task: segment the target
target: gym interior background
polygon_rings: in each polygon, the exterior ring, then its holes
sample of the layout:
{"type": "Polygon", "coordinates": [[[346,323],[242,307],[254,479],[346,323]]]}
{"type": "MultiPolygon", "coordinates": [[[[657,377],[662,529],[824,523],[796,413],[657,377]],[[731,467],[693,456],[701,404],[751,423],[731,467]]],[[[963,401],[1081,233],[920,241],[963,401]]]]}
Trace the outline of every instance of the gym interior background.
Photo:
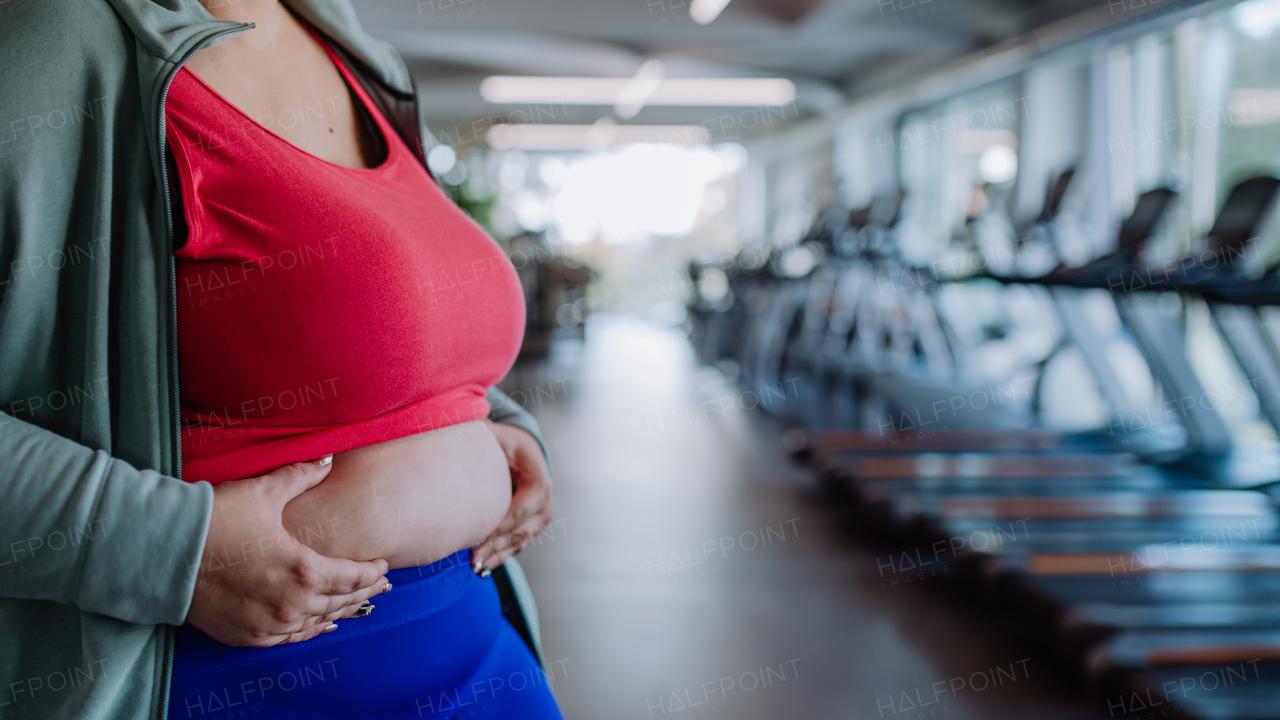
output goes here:
{"type": "Polygon", "coordinates": [[[539,601],[547,672],[568,718],[1280,718],[1280,527],[1276,512],[1280,407],[1280,231],[1273,208],[1280,170],[1280,0],[689,0],[354,0],[362,23],[405,53],[428,100],[432,168],[452,195],[505,246],[526,287],[529,320],[521,361],[502,385],[540,420],[553,450],[558,518],[521,556],[539,601]]]}

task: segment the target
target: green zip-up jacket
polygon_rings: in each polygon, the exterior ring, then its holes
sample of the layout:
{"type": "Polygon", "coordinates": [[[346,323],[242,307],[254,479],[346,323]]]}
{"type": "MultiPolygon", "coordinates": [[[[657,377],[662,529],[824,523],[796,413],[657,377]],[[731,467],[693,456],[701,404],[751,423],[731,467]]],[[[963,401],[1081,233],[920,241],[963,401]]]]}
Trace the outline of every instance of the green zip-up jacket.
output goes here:
{"type": "MultiPolygon", "coordinates": [[[[217,21],[194,0],[0,0],[0,352],[0,718],[161,718],[166,713],[175,630],[187,615],[212,508],[211,485],[181,482],[172,222],[165,177],[164,100],[171,77],[198,49],[252,27],[217,21]]],[[[347,0],[284,0],[341,52],[392,124],[421,157],[424,132],[414,81],[404,61],[392,47],[363,33],[347,0]]],[[[493,420],[519,425],[541,439],[533,418],[493,390],[493,420]]],[[[536,611],[517,565],[508,566],[516,600],[536,644],[536,611]]]]}

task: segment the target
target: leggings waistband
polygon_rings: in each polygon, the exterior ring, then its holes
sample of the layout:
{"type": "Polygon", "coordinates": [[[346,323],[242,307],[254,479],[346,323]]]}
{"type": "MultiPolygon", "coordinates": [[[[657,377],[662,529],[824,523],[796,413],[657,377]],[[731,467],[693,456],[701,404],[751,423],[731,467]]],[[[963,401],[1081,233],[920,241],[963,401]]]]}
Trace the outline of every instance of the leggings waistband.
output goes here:
{"type": "Polygon", "coordinates": [[[412,622],[436,613],[454,603],[477,578],[470,565],[471,549],[466,548],[431,564],[388,571],[387,578],[394,585],[391,592],[370,599],[376,604],[376,615],[365,618],[340,621],[337,629],[301,643],[293,643],[267,648],[234,647],[221,644],[193,626],[185,625],[180,628],[174,671],[174,678],[189,678],[242,665],[255,663],[321,647],[412,622]]]}

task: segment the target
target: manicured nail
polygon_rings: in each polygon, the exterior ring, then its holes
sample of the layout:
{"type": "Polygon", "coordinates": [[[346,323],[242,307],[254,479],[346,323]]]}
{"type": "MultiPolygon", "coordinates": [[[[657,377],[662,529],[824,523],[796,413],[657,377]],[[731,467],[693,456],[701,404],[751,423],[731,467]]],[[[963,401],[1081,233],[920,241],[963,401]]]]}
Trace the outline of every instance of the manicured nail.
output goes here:
{"type": "Polygon", "coordinates": [[[393,586],[389,581],[382,589],[381,592],[383,594],[390,592],[393,586]]]}
{"type": "Polygon", "coordinates": [[[480,575],[481,578],[486,578],[490,577],[492,573],[492,569],[486,565],[480,575]]]}
{"type": "Polygon", "coordinates": [[[356,617],[363,617],[372,613],[376,606],[367,602],[358,608],[354,615],[356,617]]]}
{"type": "Polygon", "coordinates": [[[337,629],[337,624],[332,622],[323,628],[321,632],[324,633],[330,632],[337,629]]]}
{"type": "Polygon", "coordinates": [[[473,571],[478,574],[481,572],[483,565],[482,560],[478,559],[474,561],[473,571]]]}
{"type": "Polygon", "coordinates": [[[312,461],[315,465],[323,467],[331,464],[333,457],[332,453],[322,458],[312,461]]]}

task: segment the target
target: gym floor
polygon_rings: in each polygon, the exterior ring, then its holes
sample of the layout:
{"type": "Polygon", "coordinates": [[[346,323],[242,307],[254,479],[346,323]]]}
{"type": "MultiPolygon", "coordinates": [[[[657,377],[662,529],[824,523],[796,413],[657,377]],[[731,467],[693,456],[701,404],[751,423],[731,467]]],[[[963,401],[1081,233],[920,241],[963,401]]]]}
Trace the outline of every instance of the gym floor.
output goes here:
{"type": "Polygon", "coordinates": [[[554,454],[557,520],[521,557],[538,599],[545,650],[556,694],[568,719],[683,718],[1054,718],[1100,718],[1044,650],[1023,646],[999,620],[965,608],[946,579],[894,573],[890,553],[857,536],[832,500],[824,498],[808,470],[787,458],[770,417],[749,409],[757,400],[727,383],[717,371],[698,366],[680,328],[660,328],[636,316],[596,314],[589,321],[586,343],[561,343],[547,362],[517,369],[503,385],[538,416],[554,454]]]}

